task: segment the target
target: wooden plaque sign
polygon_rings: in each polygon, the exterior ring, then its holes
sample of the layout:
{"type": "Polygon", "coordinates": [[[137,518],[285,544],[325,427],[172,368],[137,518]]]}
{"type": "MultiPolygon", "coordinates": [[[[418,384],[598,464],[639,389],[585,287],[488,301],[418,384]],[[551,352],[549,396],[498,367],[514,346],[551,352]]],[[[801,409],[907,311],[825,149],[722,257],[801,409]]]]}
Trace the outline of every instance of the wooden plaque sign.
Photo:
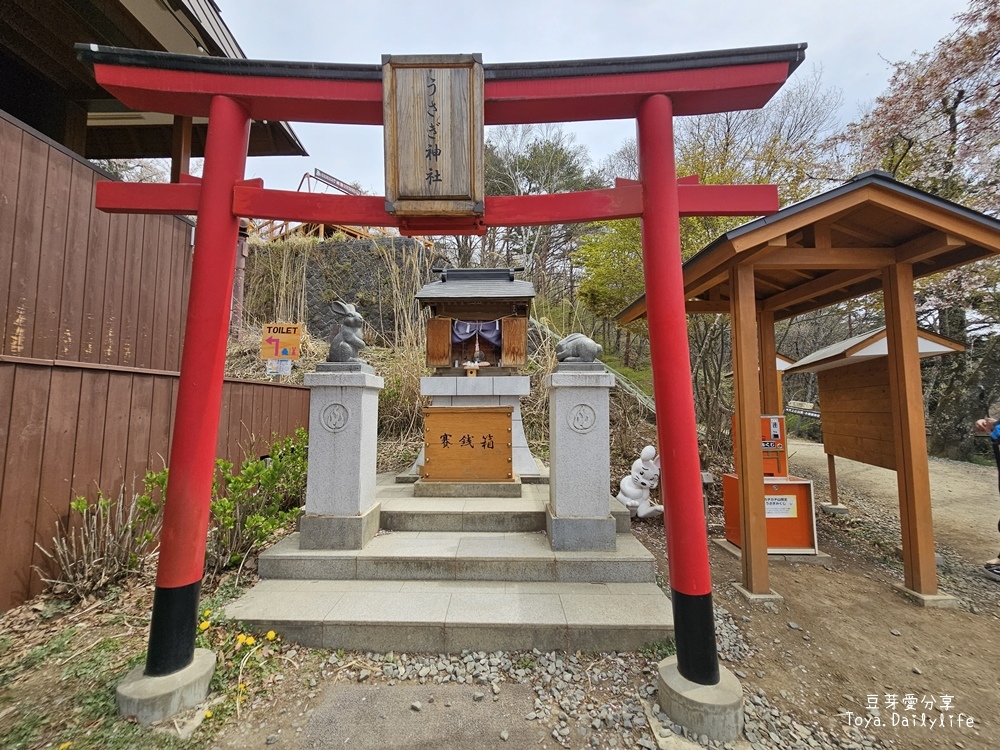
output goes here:
{"type": "Polygon", "coordinates": [[[420,476],[428,481],[459,482],[514,482],[512,463],[512,406],[499,407],[425,407],[425,456],[420,476]]]}
{"type": "Polygon", "coordinates": [[[483,214],[484,170],[483,68],[480,55],[426,56],[387,56],[383,57],[383,93],[386,184],[386,211],[401,216],[470,216],[483,214]]]}

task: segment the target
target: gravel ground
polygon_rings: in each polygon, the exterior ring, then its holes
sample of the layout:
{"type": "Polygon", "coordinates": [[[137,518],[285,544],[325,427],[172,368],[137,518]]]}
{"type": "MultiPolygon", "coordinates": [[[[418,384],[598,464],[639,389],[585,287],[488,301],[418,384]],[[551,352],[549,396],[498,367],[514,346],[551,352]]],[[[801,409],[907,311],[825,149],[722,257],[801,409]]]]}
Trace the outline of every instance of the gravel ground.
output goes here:
{"type": "MultiPolygon", "coordinates": [[[[657,663],[668,654],[660,645],[638,653],[567,654],[562,652],[464,652],[460,654],[338,653],[325,660],[316,678],[312,680],[299,721],[278,729],[264,721],[257,734],[266,733],[269,744],[306,748],[326,746],[309,737],[310,717],[318,705],[313,701],[329,679],[365,687],[426,685],[427,695],[409,705],[411,711],[427,710],[427,701],[434,702],[434,686],[465,685],[473,687],[472,701],[499,701],[508,684],[530,685],[535,697],[522,719],[534,726],[541,748],[643,748],[650,750],[696,745],[730,749],[750,746],[753,750],[829,748],[849,750],[857,748],[884,748],[888,746],[856,729],[845,727],[841,735],[833,735],[816,720],[811,722],[774,707],[763,690],[749,685],[738,663],[753,654],[733,617],[724,609],[716,606],[716,625],[720,656],[744,683],[746,741],[722,743],[691,735],[660,712],[657,703],[657,663]]],[[[233,736],[215,747],[241,747],[242,738],[233,736]]],[[[500,731],[498,738],[505,743],[511,731],[500,731]]]]}

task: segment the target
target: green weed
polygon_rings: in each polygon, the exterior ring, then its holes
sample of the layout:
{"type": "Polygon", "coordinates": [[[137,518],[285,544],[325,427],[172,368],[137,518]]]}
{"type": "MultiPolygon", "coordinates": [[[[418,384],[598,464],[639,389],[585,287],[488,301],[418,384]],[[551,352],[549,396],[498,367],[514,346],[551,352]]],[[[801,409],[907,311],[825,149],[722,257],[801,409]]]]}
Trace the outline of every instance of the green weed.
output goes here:
{"type": "Polygon", "coordinates": [[[517,669],[532,670],[537,666],[537,662],[535,658],[529,654],[525,654],[518,658],[514,665],[517,669]]]}
{"type": "Polygon", "coordinates": [[[35,746],[35,741],[43,727],[49,722],[48,715],[36,712],[31,712],[12,727],[3,737],[4,747],[8,750],[20,750],[35,746]]]}
{"type": "Polygon", "coordinates": [[[669,638],[664,640],[642,645],[639,649],[639,653],[646,658],[655,661],[660,661],[672,655],[676,654],[676,644],[674,640],[669,638]]]}
{"type": "Polygon", "coordinates": [[[104,638],[84,654],[70,662],[63,670],[62,675],[63,679],[93,679],[98,677],[107,669],[108,665],[114,661],[111,657],[121,651],[122,645],[120,639],[104,638]]]}
{"type": "Polygon", "coordinates": [[[20,659],[5,669],[0,670],[0,687],[4,686],[19,674],[27,670],[35,668],[45,663],[54,657],[62,654],[67,651],[69,646],[76,634],[76,627],[62,631],[48,642],[37,646],[20,659]]]}

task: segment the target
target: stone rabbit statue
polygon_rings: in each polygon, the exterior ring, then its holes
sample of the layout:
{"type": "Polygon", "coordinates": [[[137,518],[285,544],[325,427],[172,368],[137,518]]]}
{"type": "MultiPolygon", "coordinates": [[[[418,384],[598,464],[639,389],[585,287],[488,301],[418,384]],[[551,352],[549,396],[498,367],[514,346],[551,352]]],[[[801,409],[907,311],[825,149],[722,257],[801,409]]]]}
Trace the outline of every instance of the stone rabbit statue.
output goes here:
{"type": "Polygon", "coordinates": [[[330,349],[326,362],[361,362],[358,358],[358,352],[366,346],[361,334],[364,322],[361,314],[356,311],[355,306],[338,300],[330,305],[337,321],[331,326],[330,341],[330,349]]]}
{"type": "Polygon", "coordinates": [[[565,337],[557,343],[555,353],[559,362],[578,362],[593,363],[603,351],[602,347],[584,334],[577,332],[565,337]]]}

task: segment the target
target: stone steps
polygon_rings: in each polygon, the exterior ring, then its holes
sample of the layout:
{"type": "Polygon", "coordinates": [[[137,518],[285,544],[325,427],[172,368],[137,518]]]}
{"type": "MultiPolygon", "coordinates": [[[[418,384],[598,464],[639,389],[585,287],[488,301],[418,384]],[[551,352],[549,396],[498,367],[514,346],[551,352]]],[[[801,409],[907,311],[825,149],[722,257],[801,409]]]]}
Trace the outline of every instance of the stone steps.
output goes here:
{"type": "MultiPolygon", "coordinates": [[[[411,496],[406,486],[382,485],[378,487],[381,505],[380,528],[392,531],[457,531],[495,533],[544,531],[546,527],[546,505],[548,501],[548,487],[544,485],[524,485],[522,498],[491,498],[469,497],[441,498],[418,498],[411,496]]],[[[618,501],[610,500],[611,511],[616,519],[618,533],[629,533],[630,521],[628,512],[618,501]]]]}
{"type": "Polygon", "coordinates": [[[381,531],[360,550],[302,550],[298,534],[290,535],[260,555],[257,568],[262,579],[249,593],[226,607],[226,615],[260,631],[273,630],[306,646],[374,651],[455,652],[463,650],[630,650],[674,635],[670,600],[655,583],[655,559],[631,534],[628,511],[609,498],[616,525],[614,551],[553,551],[545,531],[548,485],[524,485],[521,498],[414,498],[412,484],[397,484],[392,476],[379,476],[376,486],[381,531]]]}
{"type": "Polygon", "coordinates": [[[633,650],[673,635],[670,601],[654,583],[521,583],[497,581],[329,580],[318,581],[263,580],[247,595],[226,607],[227,616],[262,631],[274,629],[284,638],[310,647],[384,652],[397,651],[452,653],[469,650],[633,650]]]}
{"type": "Polygon", "coordinates": [[[482,532],[419,532],[405,531],[379,534],[361,550],[303,550],[299,548],[298,534],[292,534],[259,556],[258,569],[261,577],[298,580],[442,580],[566,582],[655,582],[655,558],[630,534],[619,534],[615,551],[552,551],[547,536],[537,532],[486,533],[482,532]]]}

